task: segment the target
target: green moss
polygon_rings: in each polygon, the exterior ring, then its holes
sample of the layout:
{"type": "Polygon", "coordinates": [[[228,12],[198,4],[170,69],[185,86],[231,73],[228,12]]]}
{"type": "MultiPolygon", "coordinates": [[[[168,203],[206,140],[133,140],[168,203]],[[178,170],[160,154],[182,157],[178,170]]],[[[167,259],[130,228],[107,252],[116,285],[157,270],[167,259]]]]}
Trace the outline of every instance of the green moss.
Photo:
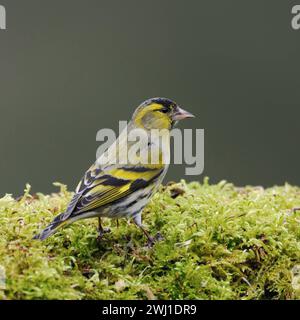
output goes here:
{"type": "Polygon", "coordinates": [[[49,195],[39,194],[32,196],[28,185],[23,198],[15,200],[9,194],[0,200],[0,268],[5,269],[6,277],[6,284],[2,283],[0,273],[0,298],[5,299],[204,299],[300,299],[300,209],[300,188],[288,185],[266,189],[259,187],[238,188],[224,181],[216,185],[209,185],[207,178],[202,184],[195,182],[187,184],[183,181],[163,187],[154,197],[143,213],[144,222],[152,234],[160,231],[164,238],[151,249],[145,247],[146,240],[140,230],[132,223],[122,220],[117,228],[116,222],[106,219],[104,223],[112,229],[111,233],[106,235],[101,243],[96,242],[97,230],[97,219],[91,219],[77,222],[61,230],[53,236],[43,242],[32,240],[32,236],[46,226],[54,216],[64,210],[72,195],[63,185],[55,184],[61,187],[60,193],[49,195]]]}

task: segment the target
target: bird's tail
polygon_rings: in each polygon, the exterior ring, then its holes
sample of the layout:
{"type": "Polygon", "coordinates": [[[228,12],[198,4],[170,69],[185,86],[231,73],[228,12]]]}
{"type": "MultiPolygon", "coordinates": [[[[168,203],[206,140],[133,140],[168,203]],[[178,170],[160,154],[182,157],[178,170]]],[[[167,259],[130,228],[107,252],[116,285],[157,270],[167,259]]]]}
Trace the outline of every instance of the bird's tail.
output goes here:
{"type": "Polygon", "coordinates": [[[63,212],[56,217],[54,219],[41,233],[33,237],[33,239],[43,240],[47,238],[56,232],[58,228],[62,226],[63,225],[67,224],[67,221],[62,219],[64,214],[63,212]]]}

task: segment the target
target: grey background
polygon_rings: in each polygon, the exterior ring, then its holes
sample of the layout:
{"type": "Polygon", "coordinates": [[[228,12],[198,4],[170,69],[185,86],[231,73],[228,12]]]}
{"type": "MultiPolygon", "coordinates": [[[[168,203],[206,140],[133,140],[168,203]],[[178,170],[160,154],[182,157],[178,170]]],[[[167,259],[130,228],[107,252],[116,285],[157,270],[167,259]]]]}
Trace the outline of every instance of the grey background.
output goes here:
{"type": "MultiPolygon", "coordinates": [[[[286,182],[300,184],[299,162],[300,158],[299,137],[300,96],[299,83],[300,70],[299,65],[300,32],[291,29],[291,8],[297,1],[261,1],[222,0],[182,1],[108,1],[0,0],[7,10],[7,31],[0,31],[0,172],[1,176],[0,193],[21,194],[27,181],[32,185],[34,191],[50,192],[55,190],[51,182],[62,181],[73,189],[84,172],[95,159],[96,148],[100,145],[95,141],[96,132],[103,127],[117,129],[119,120],[129,120],[136,105],[147,98],[155,96],[164,96],[174,99],[198,117],[181,124],[180,128],[205,128],[205,171],[201,177],[185,177],[194,180],[202,180],[204,175],[210,176],[213,183],[224,178],[239,185],[250,184],[269,186],[286,182]]],[[[184,166],[171,166],[166,181],[183,178],[184,166]]]]}

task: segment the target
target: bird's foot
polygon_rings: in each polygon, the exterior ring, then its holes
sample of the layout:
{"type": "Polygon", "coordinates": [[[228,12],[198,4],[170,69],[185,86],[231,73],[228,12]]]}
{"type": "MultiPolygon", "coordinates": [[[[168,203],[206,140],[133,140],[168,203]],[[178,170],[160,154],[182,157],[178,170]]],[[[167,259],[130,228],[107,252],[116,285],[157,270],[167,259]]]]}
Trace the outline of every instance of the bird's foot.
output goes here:
{"type": "Polygon", "coordinates": [[[154,237],[148,237],[146,245],[146,247],[151,248],[154,246],[155,242],[156,242],[154,237]]]}
{"type": "Polygon", "coordinates": [[[98,242],[102,240],[105,234],[109,233],[111,232],[110,228],[103,228],[99,230],[98,229],[98,233],[97,240],[98,242]]]}
{"type": "Polygon", "coordinates": [[[158,233],[153,237],[150,236],[148,237],[147,246],[149,248],[153,247],[156,242],[164,240],[164,239],[160,232],[156,232],[158,233]]]}

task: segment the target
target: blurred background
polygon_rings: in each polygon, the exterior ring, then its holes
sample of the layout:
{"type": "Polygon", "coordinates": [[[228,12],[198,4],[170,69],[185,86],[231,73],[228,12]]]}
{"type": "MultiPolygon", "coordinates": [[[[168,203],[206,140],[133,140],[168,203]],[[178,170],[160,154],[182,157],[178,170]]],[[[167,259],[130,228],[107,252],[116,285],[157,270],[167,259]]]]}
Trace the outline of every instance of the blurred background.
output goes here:
{"type": "Polygon", "coordinates": [[[300,95],[299,85],[300,75],[300,32],[291,28],[291,8],[297,1],[241,0],[147,1],[133,0],[125,1],[25,0],[0,0],[7,10],[7,31],[0,31],[0,195],[11,192],[16,196],[22,194],[26,182],[32,185],[33,191],[50,192],[57,190],[51,185],[55,181],[66,183],[72,191],[85,171],[95,159],[97,147],[96,134],[100,128],[118,129],[118,120],[128,120],[138,103],[150,97],[161,96],[172,98],[198,117],[181,123],[179,128],[205,128],[205,169],[201,176],[184,176],[184,165],[172,165],[165,181],[182,179],[202,181],[204,176],[209,176],[212,183],[224,179],[239,185],[249,184],[269,186],[286,182],[300,185],[299,161],[300,157],[299,139],[300,95]]]}

